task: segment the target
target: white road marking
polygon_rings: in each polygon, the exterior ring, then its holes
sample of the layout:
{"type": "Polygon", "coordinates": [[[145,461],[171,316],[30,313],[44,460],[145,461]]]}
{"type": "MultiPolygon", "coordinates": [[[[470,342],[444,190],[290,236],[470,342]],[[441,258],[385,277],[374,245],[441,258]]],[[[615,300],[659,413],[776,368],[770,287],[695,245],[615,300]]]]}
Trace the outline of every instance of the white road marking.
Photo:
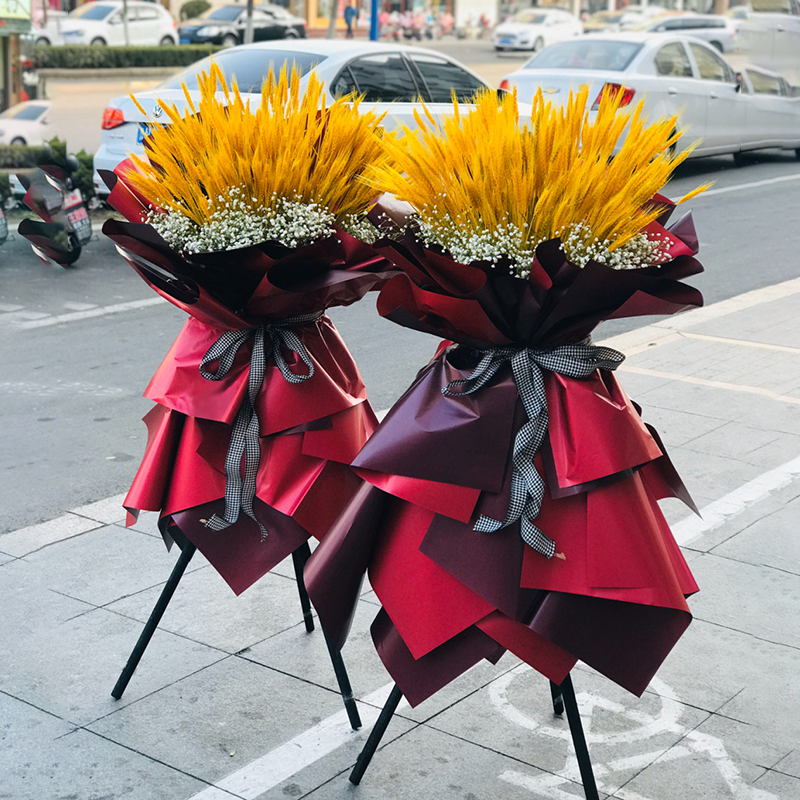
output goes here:
{"type": "Polygon", "coordinates": [[[683,546],[694,541],[703,535],[719,527],[751,506],[765,499],[775,491],[789,484],[800,475],[800,456],[757,477],[735,490],[701,509],[701,518],[691,515],[671,527],[677,543],[683,546]]]}
{"type": "Polygon", "coordinates": [[[695,203],[705,197],[711,197],[727,193],[743,191],[759,188],[785,182],[800,180],[800,173],[783,176],[757,181],[742,183],[714,189],[710,189],[693,198],[691,202],[695,203]]]}
{"type": "Polygon", "coordinates": [[[193,796],[188,800],[222,800],[231,796],[248,800],[259,796],[348,742],[359,741],[365,739],[365,733],[375,722],[394,684],[389,683],[366,697],[358,706],[364,728],[357,733],[352,730],[344,709],[323,720],[313,727],[193,796]]]}
{"type": "Polygon", "coordinates": [[[23,330],[46,327],[60,324],[105,316],[122,312],[163,304],[169,302],[159,296],[145,299],[96,308],[57,315],[22,323],[16,327],[23,330]]]}

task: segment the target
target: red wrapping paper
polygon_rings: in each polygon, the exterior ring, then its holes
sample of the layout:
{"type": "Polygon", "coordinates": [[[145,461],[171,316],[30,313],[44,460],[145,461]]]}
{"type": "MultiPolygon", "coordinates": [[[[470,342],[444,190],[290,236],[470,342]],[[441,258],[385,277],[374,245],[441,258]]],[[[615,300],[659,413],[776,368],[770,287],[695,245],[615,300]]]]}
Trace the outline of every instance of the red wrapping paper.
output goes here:
{"type": "Polygon", "coordinates": [[[547,487],[536,525],[556,542],[556,556],[549,560],[522,542],[518,523],[488,534],[472,529],[479,515],[504,520],[511,492],[512,446],[526,418],[508,362],[485,386],[469,395],[445,396],[441,391],[450,381],[468,378],[480,357],[473,350],[505,345],[547,348],[584,339],[605,318],[675,312],[703,304],[701,295],[682,280],[703,269],[694,257],[698,244],[689,216],[666,230],[671,204],[659,196],[666,209],[649,230],[673,242],[669,263],[619,272],[592,261],[581,269],[566,260],[557,240],[539,245],[529,280],[518,279],[501,265],[460,265],[436,248],[424,248],[408,233],[401,242],[384,240],[375,247],[404,272],[387,283],[378,298],[379,313],[397,323],[449,339],[399,400],[352,463],[366,486],[354,497],[305,568],[307,588],[332,641],[343,646],[365,570],[383,607],[371,631],[379,656],[411,704],[416,705],[484,657],[494,661],[506,648],[559,684],[579,658],[633,693],[640,694],[692,619],[685,598],[698,589],[656,502],[663,497],[677,497],[694,506],[655,432],[646,424],[612,372],[596,371],[582,380],[543,370],[550,429],[534,462],[547,487]]]}
{"type": "MultiPolygon", "coordinates": [[[[149,437],[143,460],[124,503],[131,525],[140,510],[158,511],[164,540],[171,546],[170,528],[174,525],[201,551],[238,595],[311,537],[322,538],[361,483],[349,465],[377,424],[356,365],[331,321],[324,314],[314,321],[294,327],[311,360],[315,374],[300,384],[289,384],[271,358],[255,403],[259,424],[261,453],[253,512],[269,533],[263,542],[258,524],[241,512],[237,522],[218,533],[203,524],[214,514],[223,514],[226,482],[225,463],[234,420],[247,395],[253,337],[240,346],[228,374],[218,381],[209,381],[199,373],[202,357],[227,329],[242,330],[296,316],[319,313],[332,306],[350,304],[387,280],[388,261],[342,230],[324,241],[294,249],[270,242],[233,251],[180,256],[145,221],[148,205],[123,178],[130,165],[122,164],[116,173],[103,174],[111,189],[110,203],[133,222],[108,221],[103,229],[129,263],[153,289],[190,316],[144,393],[157,405],[145,417],[149,437]]],[[[299,357],[284,348],[283,353],[291,372],[309,374],[299,357]]]]}

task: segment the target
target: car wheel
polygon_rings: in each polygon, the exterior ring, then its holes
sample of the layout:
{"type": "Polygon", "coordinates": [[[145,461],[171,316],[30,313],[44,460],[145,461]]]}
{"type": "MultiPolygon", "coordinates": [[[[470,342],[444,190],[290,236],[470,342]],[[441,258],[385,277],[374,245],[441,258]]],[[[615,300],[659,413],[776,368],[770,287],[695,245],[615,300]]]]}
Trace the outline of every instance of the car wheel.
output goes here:
{"type": "Polygon", "coordinates": [[[721,43],[717,41],[712,41],[711,40],[710,45],[717,49],[719,52],[723,52],[723,47],[721,43]]]}
{"type": "Polygon", "coordinates": [[[90,43],[91,45],[96,46],[106,46],[107,43],[106,40],[101,37],[97,37],[93,39],[92,39],[90,43]]]}
{"type": "Polygon", "coordinates": [[[50,40],[46,37],[42,36],[44,37],[40,37],[35,40],[35,46],[39,46],[43,45],[48,46],[51,44],[50,40]]]}
{"type": "Polygon", "coordinates": [[[170,36],[164,36],[159,43],[160,46],[170,46],[175,44],[174,39],[170,36]]]}
{"type": "Polygon", "coordinates": [[[224,47],[230,47],[235,46],[239,44],[238,40],[236,36],[232,34],[226,34],[221,41],[221,45],[224,47]]]}
{"type": "Polygon", "coordinates": [[[746,154],[743,152],[736,152],[732,154],[735,166],[739,167],[743,167],[747,165],[748,161],[746,154]]]}
{"type": "Polygon", "coordinates": [[[22,146],[26,145],[26,141],[24,138],[20,137],[16,137],[11,140],[10,144],[13,145],[22,145],[22,146]]]}
{"type": "Polygon", "coordinates": [[[535,42],[534,44],[534,48],[533,48],[535,52],[539,52],[544,46],[543,38],[539,37],[538,37],[535,42]]]}
{"type": "Polygon", "coordinates": [[[284,38],[287,39],[294,39],[298,38],[298,33],[293,29],[287,29],[284,34],[284,38]]]}

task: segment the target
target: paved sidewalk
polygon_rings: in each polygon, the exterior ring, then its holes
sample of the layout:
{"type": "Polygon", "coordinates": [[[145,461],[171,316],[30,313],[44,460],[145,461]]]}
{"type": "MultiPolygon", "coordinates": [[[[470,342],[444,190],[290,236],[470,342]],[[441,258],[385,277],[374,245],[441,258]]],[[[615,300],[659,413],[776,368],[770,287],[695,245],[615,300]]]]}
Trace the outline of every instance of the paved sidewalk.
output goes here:
{"type": "MultiPolygon", "coordinates": [[[[67,512],[57,520],[0,536],[0,798],[11,800],[196,800],[306,798],[313,800],[491,800],[566,799],[583,797],[565,722],[551,714],[547,681],[510,656],[474,669],[413,711],[402,706],[359,789],[346,780],[367,732],[349,732],[320,631],[305,633],[290,565],[284,564],[237,599],[198,554],[193,561],[122,701],[114,701],[109,693],[176,558],[166,553],[151,514],[130,530],[123,527],[122,496],[67,512]]],[[[800,410],[800,289],[799,278],[617,337],[610,342],[629,355],[620,371],[623,384],[661,434],[705,518],[693,520],[675,500],[664,505],[702,591],[689,602],[696,618],[641,700],[580,665],[573,676],[602,796],[626,800],[794,800],[800,796],[800,410]]],[[[378,606],[366,591],[344,655],[366,724],[373,723],[390,682],[373,650],[367,628],[378,606]]]]}

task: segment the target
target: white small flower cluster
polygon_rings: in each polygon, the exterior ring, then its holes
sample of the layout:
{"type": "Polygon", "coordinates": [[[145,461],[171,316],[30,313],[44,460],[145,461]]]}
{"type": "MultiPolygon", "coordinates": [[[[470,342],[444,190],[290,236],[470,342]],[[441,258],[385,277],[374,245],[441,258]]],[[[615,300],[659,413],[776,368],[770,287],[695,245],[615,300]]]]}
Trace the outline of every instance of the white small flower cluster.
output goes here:
{"type": "Polygon", "coordinates": [[[268,241],[277,241],[286,246],[294,248],[333,234],[334,215],[317,203],[301,201],[298,197],[290,198],[273,196],[270,204],[256,211],[243,200],[241,187],[231,187],[227,195],[218,197],[220,207],[210,217],[206,223],[201,226],[179,211],[173,210],[167,213],[151,212],[147,220],[172,248],[188,254],[232,250],[268,241]]]}
{"type": "Polygon", "coordinates": [[[668,241],[663,241],[659,233],[652,239],[642,232],[635,235],[621,246],[610,252],[609,247],[612,243],[610,239],[601,240],[593,236],[589,227],[584,223],[577,223],[562,234],[562,249],[571,262],[582,268],[591,260],[601,263],[618,270],[637,269],[663,263],[670,260],[669,249],[672,244],[668,241]]]}
{"type": "Polygon", "coordinates": [[[425,244],[438,244],[452,254],[456,261],[466,264],[480,260],[488,261],[495,267],[501,258],[508,257],[514,262],[516,276],[526,279],[530,273],[529,266],[534,257],[535,249],[539,242],[533,242],[523,245],[523,233],[517,226],[507,221],[493,230],[477,230],[456,225],[444,227],[440,223],[432,224],[421,219],[417,220],[421,237],[425,244]]]}
{"type": "Polygon", "coordinates": [[[341,221],[341,228],[355,238],[367,244],[373,244],[379,237],[379,232],[366,216],[360,215],[348,215],[341,221]]]}

